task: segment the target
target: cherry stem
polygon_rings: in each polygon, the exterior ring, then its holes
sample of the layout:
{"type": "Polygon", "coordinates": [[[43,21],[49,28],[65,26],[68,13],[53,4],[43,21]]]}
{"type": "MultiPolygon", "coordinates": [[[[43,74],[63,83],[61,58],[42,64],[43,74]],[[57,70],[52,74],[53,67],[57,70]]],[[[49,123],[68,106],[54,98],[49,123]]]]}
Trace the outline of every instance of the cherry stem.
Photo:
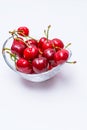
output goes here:
{"type": "Polygon", "coordinates": [[[71,43],[68,43],[65,47],[65,48],[69,48],[67,47],[71,45],[71,43]]]}
{"type": "Polygon", "coordinates": [[[74,64],[78,62],[75,61],[67,61],[66,63],[74,64]]]}
{"type": "Polygon", "coordinates": [[[44,32],[44,33],[47,39],[47,34],[45,29],[44,32]]]}
{"type": "Polygon", "coordinates": [[[10,54],[11,59],[12,59],[15,63],[17,59],[16,55],[8,51],[6,51],[6,53],[10,54]]]}
{"type": "Polygon", "coordinates": [[[24,37],[33,39],[37,41],[36,39],[31,36],[24,35],[21,31],[19,32],[20,31],[16,31],[18,34],[18,32],[24,36],[24,37]]]}
{"type": "Polygon", "coordinates": [[[16,62],[17,58],[16,54],[14,54],[10,52],[12,50],[8,48],[3,48],[2,52],[3,54],[3,51],[7,51],[5,52],[8,53],[13,61],[16,62]]]}
{"type": "Polygon", "coordinates": [[[11,31],[8,32],[13,36],[14,39],[14,34],[17,38],[18,36],[15,32],[17,31],[15,30],[11,31]]]}
{"type": "Polygon", "coordinates": [[[39,48],[39,54],[41,54],[42,56],[43,53],[39,48]]]}
{"type": "Polygon", "coordinates": [[[49,30],[51,26],[52,25],[49,25],[47,31],[47,42],[48,40],[49,34],[49,30]]]}
{"type": "Polygon", "coordinates": [[[36,39],[30,36],[24,35],[23,32],[14,30],[13,31],[9,31],[9,32],[12,36],[15,35],[18,37],[18,33],[20,33],[20,34],[24,36],[22,37],[24,37],[28,38],[26,37],[33,39],[37,41],[36,39]]]}
{"type": "Polygon", "coordinates": [[[16,34],[15,33],[15,30],[11,31],[8,32],[12,35],[16,34]]]}
{"type": "Polygon", "coordinates": [[[3,48],[2,52],[6,50],[10,50],[9,51],[12,49],[7,48],[3,48]]]}
{"type": "MultiPolygon", "coordinates": [[[[14,40],[14,35],[16,35],[16,38],[15,39],[19,40],[25,43],[28,48],[29,46],[24,40],[20,39],[16,33],[17,32],[18,34],[18,31],[14,30],[13,31],[9,31],[9,32],[13,37],[14,40]]],[[[24,35],[26,36],[23,36],[27,38],[28,37],[32,39],[37,40],[32,37],[24,35]]],[[[25,35],[23,33],[20,34],[25,35]]]]}
{"type": "Polygon", "coordinates": [[[29,46],[29,44],[28,44],[23,40],[17,37],[15,39],[22,41],[28,48],[29,46]]]}
{"type": "Polygon", "coordinates": [[[51,25],[49,25],[46,32],[46,30],[44,30],[45,37],[46,36],[48,42],[49,34],[49,32],[51,25]]]}
{"type": "Polygon", "coordinates": [[[28,37],[37,41],[38,41],[38,40],[30,36],[25,36],[28,37]]]}

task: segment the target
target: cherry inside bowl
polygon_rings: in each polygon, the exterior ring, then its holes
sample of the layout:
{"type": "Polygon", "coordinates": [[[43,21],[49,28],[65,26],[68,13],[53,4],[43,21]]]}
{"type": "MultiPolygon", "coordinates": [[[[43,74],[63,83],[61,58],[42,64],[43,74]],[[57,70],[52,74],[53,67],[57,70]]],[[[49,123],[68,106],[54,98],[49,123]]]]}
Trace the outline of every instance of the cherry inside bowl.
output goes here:
{"type": "MultiPolygon", "coordinates": [[[[2,54],[5,62],[8,66],[8,67],[18,74],[23,78],[30,81],[35,82],[40,82],[45,81],[53,77],[59,72],[61,68],[66,62],[63,63],[56,66],[51,69],[41,73],[35,74],[29,74],[23,73],[17,70],[15,66],[15,63],[13,62],[8,54],[8,52],[7,54],[5,50],[4,52],[4,48],[10,48],[13,40],[12,36],[8,38],[4,43],[2,49],[2,54]]],[[[71,50],[67,49],[69,53],[69,56],[67,60],[68,61],[71,56],[72,55],[71,50]]]]}

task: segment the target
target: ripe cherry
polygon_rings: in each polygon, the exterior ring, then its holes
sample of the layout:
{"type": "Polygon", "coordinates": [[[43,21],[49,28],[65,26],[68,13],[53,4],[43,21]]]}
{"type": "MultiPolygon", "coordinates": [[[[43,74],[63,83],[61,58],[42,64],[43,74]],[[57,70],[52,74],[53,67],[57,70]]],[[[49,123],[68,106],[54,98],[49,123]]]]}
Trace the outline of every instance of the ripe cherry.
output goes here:
{"type": "Polygon", "coordinates": [[[20,57],[24,56],[23,55],[23,52],[26,47],[26,46],[22,38],[18,37],[19,38],[14,38],[13,41],[11,48],[11,52],[14,54],[15,54],[20,57]]]}
{"type": "Polygon", "coordinates": [[[37,40],[33,39],[29,39],[25,41],[27,45],[27,46],[32,45],[38,46],[38,44],[37,40]]]}
{"type": "Polygon", "coordinates": [[[25,49],[23,54],[24,58],[28,60],[32,60],[37,57],[37,56],[39,52],[38,53],[38,49],[35,45],[31,45],[25,49]]]}
{"type": "Polygon", "coordinates": [[[52,68],[58,65],[56,63],[54,60],[54,56],[56,52],[55,49],[49,48],[45,50],[44,49],[43,56],[46,57],[49,62],[49,68],[52,68]]]}
{"type": "Polygon", "coordinates": [[[38,43],[38,47],[41,48],[42,48],[42,46],[45,40],[46,42],[47,38],[45,37],[41,37],[38,43]]]}
{"type": "Polygon", "coordinates": [[[45,40],[42,45],[42,50],[45,50],[49,48],[53,48],[52,41],[50,40],[45,40]]]}
{"type": "Polygon", "coordinates": [[[47,37],[41,37],[39,41],[38,46],[43,49],[43,50],[48,48],[48,46],[50,47],[51,45],[48,45],[48,44],[50,44],[50,40],[48,40],[49,30],[51,26],[50,24],[47,29],[48,30],[44,30],[45,36],[47,37]],[[47,45],[44,45],[42,44],[47,44],[47,45]]]}
{"type": "Polygon", "coordinates": [[[27,27],[23,26],[21,28],[20,26],[17,30],[17,33],[22,36],[28,36],[29,34],[29,29],[27,27]]]}
{"type": "Polygon", "coordinates": [[[58,65],[63,63],[67,61],[69,57],[69,51],[65,49],[62,49],[58,51],[54,54],[54,60],[57,64],[58,65]]]}
{"type": "Polygon", "coordinates": [[[57,51],[64,48],[64,43],[62,42],[63,41],[57,38],[53,38],[55,39],[52,39],[53,45],[56,50],[57,51]]]}
{"type": "Polygon", "coordinates": [[[21,72],[24,73],[28,73],[26,74],[32,73],[32,67],[31,63],[27,61],[27,60],[23,58],[19,58],[15,64],[16,64],[16,69],[21,72]]]}
{"type": "Polygon", "coordinates": [[[54,58],[55,50],[51,48],[47,48],[49,49],[44,50],[43,55],[45,57],[49,60],[54,60],[54,58]]]}
{"type": "Polygon", "coordinates": [[[33,71],[36,73],[41,73],[47,71],[48,67],[48,62],[46,58],[44,57],[38,57],[40,58],[35,58],[32,63],[33,71]]]}

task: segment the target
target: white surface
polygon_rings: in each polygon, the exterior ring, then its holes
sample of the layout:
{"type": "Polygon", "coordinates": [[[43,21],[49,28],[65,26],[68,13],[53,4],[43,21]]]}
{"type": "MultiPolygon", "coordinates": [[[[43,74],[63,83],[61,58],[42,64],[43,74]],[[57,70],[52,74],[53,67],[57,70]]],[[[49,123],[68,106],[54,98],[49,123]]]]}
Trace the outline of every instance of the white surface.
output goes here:
{"type": "Polygon", "coordinates": [[[21,0],[14,0],[16,1],[8,0],[1,0],[0,5],[0,85],[0,130],[87,130],[87,81],[86,77],[87,73],[87,57],[86,59],[87,51],[87,0],[50,0],[21,0]],[[41,83],[37,83],[29,82],[20,78],[18,75],[8,68],[3,59],[1,52],[2,47],[3,43],[7,38],[9,36],[8,31],[16,28],[22,25],[27,25],[30,29],[30,34],[35,37],[39,38],[43,35],[43,31],[49,24],[53,25],[50,31],[50,38],[57,37],[61,38],[65,44],[71,42],[72,44],[70,48],[73,54],[71,60],[77,60],[77,64],[73,65],[68,64],[64,65],[63,69],[56,76],[50,80],[41,83]]]}

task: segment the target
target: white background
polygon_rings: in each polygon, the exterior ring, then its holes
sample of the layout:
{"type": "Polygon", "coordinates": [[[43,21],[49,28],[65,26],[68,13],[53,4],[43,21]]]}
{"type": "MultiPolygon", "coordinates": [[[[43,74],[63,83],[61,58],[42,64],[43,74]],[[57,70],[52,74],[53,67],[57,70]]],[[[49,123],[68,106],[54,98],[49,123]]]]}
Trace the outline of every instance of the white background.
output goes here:
{"type": "Polygon", "coordinates": [[[87,71],[87,0],[29,0],[1,0],[0,3],[0,130],[87,130],[87,71]],[[77,60],[77,64],[73,65],[69,64],[65,64],[59,73],[52,79],[45,82],[39,83],[34,83],[23,79],[9,68],[5,63],[1,53],[2,46],[4,42],[9,36],[8,31],[15,29],[20,26],[25,26],[29,27],[30,31],[30,35],[35,36],[33,37],[39,38],[43,36],[43,30],[46,29],[50,23],[52,27],[50,31],[50,39],[56,37],[57,37],[63,40],[64,44],[70,42],[73,44],[69,47],[72,51],[72,55],[71,60],[77,60]]]}

